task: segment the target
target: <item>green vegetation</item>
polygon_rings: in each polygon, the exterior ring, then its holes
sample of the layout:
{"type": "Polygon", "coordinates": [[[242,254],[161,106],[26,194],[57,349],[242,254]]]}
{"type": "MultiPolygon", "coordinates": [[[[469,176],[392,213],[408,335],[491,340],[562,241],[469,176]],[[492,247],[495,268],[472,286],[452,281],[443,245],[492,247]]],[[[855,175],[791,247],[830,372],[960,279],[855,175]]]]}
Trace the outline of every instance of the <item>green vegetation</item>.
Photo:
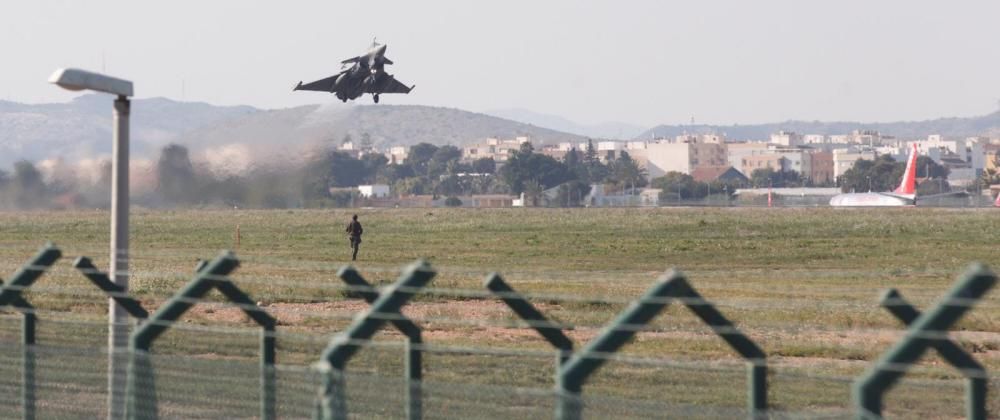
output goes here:
{"type": "MultiPolygon", "coordinates": [[[[897,186],[905,169],[906,161],[896,162],[890,155],[881,155],[875,160],[868,160],[858,159],[852,168],[839,177],[839,184],[844,192],[883,191],[891,191],[897,186]]],[[[918,156],[916,164],[916,177],[932,180],[918,185],[918,194],[934,194],[948,191],[944,183],[948,176],[949,169],[940,165],[927,156],[918,156]]]]}
{"type": "MultiPolygon", "coordinates": [[[[774,209],[439,209],[228,211],[135,211],[132,217],[132,292],[153,309],[187,281],[197,259],[213,257],[219,249],[235,247],[237,224],[240,232],[238,255],[244,262],[233,279],[280,320],[279,362],[292,367],[310,364],[333,332],[340,331],[364,305],[350,298],[335,277],[336,268],[349,262],[348,242],[341,231],[350,214],[357,212],[367,231],[357,265],[369,282],[389,284],[403,265],[424,257],[439,271],[429,292],[421,295],[405,310],[426,329],[425,340],[436,352],[427,356],[428,382],[459,384],[471,391],[495,385],[550,389],[552,361],[545,343],[520,325],[513,315],[485,292],[480,282],[490,271],[498,271],[519,291],[530,294],[545,315],[575,327],[569,333],[580,347],[669,267],[681,268],[696,288],[763,348],[771,359],[771,398],[777,408],[812,416],[824,413],[842,415],[849,406],[849,383],[901,335],[901,326],[876,303],[881,290],[894,286],[922,310],[929,307],[972,260],[1000,267],[996,246],[1000,217],[994,210],[909,209],[774,209]],[[510,355],[484,355],[485,350],[506,350],[510,355]]],[[[628,358],[611,363],[596,374],[584,393],[595,398],[627,399],[619,404],[639,410],[630,400],[739,409],[743,406],[745,372],[736,355],[682,307],[672,305],[621,353],[628,358]]],[[[54,240],[68,256],[89,255],[100,268],[107,265],[107,214],[103,212],[51,212],[43,213],[0,213],[0,275],[7,277],[45,240],[54,240]]],[[[190,314],[180,330],[167,333],[158,353],[250,361],[256,355],[255,330],[237,311],[209,305],[190,314]],[[201,325],[227,326],[233,334],[211,334],[182,328],[201,325]]],[[[28,296],[35,306],[93,322],[92,334],[42,335],[38,342],[101,341],[104,302],[65,261],[28,296]]],[[[962,414],[960,375],[931,355],[888,399],[889,413],[904,417],[918,413],[962,414]]],[[[1000,300],[994,291],[958,324],[956,339],[992,371],[1000,368],[1000,300]]],[[[401,373],[400,335],[388,330],[378,336],[382,346],[351,363],[351,370],[393,380],[401,373]]],[[[478,397],[517,407],[516,396],[480,391],[478,397]]],[[[16,340],[17,317],[4,317],[4,339],[16,340]]],[[[593,413],[633,413],[605,401],[593,413]]],[[[998,413],[1000,401],[991,396],[991,412],[998,413]]]]}
{"type": "MultiPolygon", "coordinates": [[[[193,163],[186,147],[172,143],[161,149],[155,168],[155,186],[133,193],[132,204],[149,208],[245,208],[264,209],[353,207],[359,198],[356,186],[368,184],[388,184],[395,196],[432,195],[436,198],[484,194],[525,194],[533,206],[579,207],[590,190],[590,185],[602,183],[611,186],[614,191],[644,187],[647,183],[645,170],[624,151],[616,158],[600,159],[593,143],[589,141],[586,151],[570,150],[562,161],[534,151],[530,143],[523,143],[500,168],[492,157],[463,161],[462,150],[455,146],[420,143],[411,147],[404,163],[390,162],[386,156],[371,149],[370,137],[364,134],[357,152],[327,149],[311,155],[302,162],[278,167],[261,166],[239,174],[219,174],[193,163]],[[557,187],[556,197],[550,201],[542,192],[557,187]]],[[[108,193],[110,189],[110,164],[101,166],[101,179],[92,184],[77,178],[54,178],[47,183],[37,168],[30,161],[19,161],[12,176],[0,169],[0,210],[109,208],[108,193]]],[[[352,142],[348,135],[343,143],[352,142]]]]}

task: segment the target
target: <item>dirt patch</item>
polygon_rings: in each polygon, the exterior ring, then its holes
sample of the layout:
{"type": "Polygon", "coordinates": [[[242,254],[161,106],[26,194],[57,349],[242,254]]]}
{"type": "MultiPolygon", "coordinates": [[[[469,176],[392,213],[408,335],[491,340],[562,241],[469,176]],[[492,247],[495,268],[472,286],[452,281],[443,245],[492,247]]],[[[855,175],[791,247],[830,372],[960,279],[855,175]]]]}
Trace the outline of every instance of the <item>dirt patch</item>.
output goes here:
{"type": "MultiPolygon", "coordinates": [[[[415,321],[423,328],[425,341],[504,343],[517,344],[542,340],[537,332],[524,326],[507,306],[500,301],[478,300],[460,300],[444,302],[415,302],[403,307],[403,315],[415,321]]],[[[814,329],[788,330],[743,328],[744,332],[764,348],[774,347],[768,343],[784,343],[791,347],[800,346],[807,348],[824,347],[856,350],[846,359],[813,357],[806,350],[801,356],[778,352],[775,359],[798,366],[833,360],[851,363],[855,360],[883,352],[902,337],[903,329],[819,330],[814,329]]],[[[302,331],[318,330],[328,334],[332,325],[340,329],[370,306],[358,299],[315,303],[273,303],[263,307],[278,320],[280,326],[289,327],[302,331]]],[[[239,308],[223,303],[203,303],[192,308],[183,318],[189,322],[212,324],[251,324],[250,320],[239,308]]],[[[684,342],[711,340],[721,340],[710,331],[706,330],[643,331],[635,337],[637,342],[661,340],[684,342]]],[[[955,332],[952,339],[982,343],[1000,343],[1000,334],[983,332],[955,332]]],[[[602,328],[588,327],[569,330],[565,332],[578,346],[593,339],[601,332],[602,328]]],[[[1000,352],[991,346],[976,350],[976,357],[1000,358],[1000,352]]],[[[557,305],[539,304],[537,308],[544,313],[557,309],[557,305]]],[[[390,328],[381,333],[393,336],[399,334],[390,328]]]]}

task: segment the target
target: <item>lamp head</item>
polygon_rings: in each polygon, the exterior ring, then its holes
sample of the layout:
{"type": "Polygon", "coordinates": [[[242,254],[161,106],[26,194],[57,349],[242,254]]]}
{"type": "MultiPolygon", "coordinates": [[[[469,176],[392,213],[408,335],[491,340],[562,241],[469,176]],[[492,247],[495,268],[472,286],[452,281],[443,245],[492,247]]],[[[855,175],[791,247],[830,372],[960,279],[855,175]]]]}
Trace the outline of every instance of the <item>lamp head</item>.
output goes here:
{"type": "Polygon", "coordinates": [[[83,70],[71,68],[57,69],[49,78],[49,82],[68,90],[78,91],[83,90],[90,90],[128,97],[133,96],[133,83],[129,81],[83,70]]]}

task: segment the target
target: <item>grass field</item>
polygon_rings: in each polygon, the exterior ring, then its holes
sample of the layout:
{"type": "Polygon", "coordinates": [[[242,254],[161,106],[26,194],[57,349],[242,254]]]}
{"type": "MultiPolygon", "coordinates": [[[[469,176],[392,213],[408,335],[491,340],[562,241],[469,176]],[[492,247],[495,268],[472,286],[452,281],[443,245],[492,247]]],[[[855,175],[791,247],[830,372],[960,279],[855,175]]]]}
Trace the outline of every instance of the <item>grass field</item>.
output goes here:
{"type": "MultiPolygon", "coordinates": [[[[549,209],[460,210],[438,209],[357,210],[366,232],[357,267],[371,282],[387,285],[404,265],[423,257],[440,273],[404,312],[425,328],[427,383],[441,395],[428,391],[427,412],[453,418],[467,412],[496,417],[549,415],[554,353],[481,286],[486,274],[496,270],[551,318],[572,327],[569,333],[579,348],[669,268],[681,269],[697,289],[766,351],[771,366],[769,398],[776,410],[808,417],[848,415],[850,382],[901,335],[901,326],[876,303],[881,290],[894,286],[921,309],[929,306],[973,260],[1000,267],[996,244],[1000,211],[907,208],[870,210],[814,209],[549,209]]],[[[232,278],[280,320],[278,361],[292,373],[316,360],[326,341],[366,305],[347,297],[334,273],[350,256],[343,230],[349,211],[191,211],[134,211],[132,215],[132,291],[150,309],[159,305],[190,278],[196,261],[235,247],[236,225],[241,233],[237,254],[243,264],[232,278]]],[[[585,391],[593,416],[644,416],[664,412],[726,417],[745,406],[745,369],[735,354],[684,308],[673,305],[589,381],[585,391]]],[[[105,340],[100,324],[107,304],[68,264],[78,255],[92,256],[99,268],[107,266],[107,212],[53,212],[49,213],[0,213],[0,276],[7,277],[47,239],[57,243],[67,257],[28,296],[48,320],[72,320],[86,329],[43,320],[40,343],[99,347],[105,340]]],[[[253,328],[237,310],[211,302],[196,309],[156,347],[165,359],[177,366],[225,361],[252,373],[257,349],[253,328]]],[[[888,411],[900,417],[930,413],[949,418],[962,415],[960,375],[930,356],[887,399],[888,411]]],[[[993,292],[960,322],[954,337],[992,371],[1000,367],[1000,301],[993,292]]],[[[357,401],[366,401],[363,383],[390,399],[383,389],[401,380],[400,335],[388,331],[352,364],[357,401]]],[[[282,397],[283,415],[308,416],[316,378],[289,381],[280,392],[303,395],[282,397]]],[[[183,381],[194,372],[162,380],[161,407],[184,407],[183,381]],[[177,386],[176,400],[162,389],[177,386]]],[[[17,317],[9,316],[0,337],[16,343],[17,317]]],[[[369,403],[370,414],[393,417],[392,404],[369,403]]],[[[204,389],[230,389],[234,380],[198,381],[204,389]]],[[[990,413],[1000,413],[1000,398],[992,382],[990,413]]],[[[252,401],[232,410],[254,410],[252,401]]],[[[94,384],[102,384],[101,370],[96,368],[94,384]]]]}

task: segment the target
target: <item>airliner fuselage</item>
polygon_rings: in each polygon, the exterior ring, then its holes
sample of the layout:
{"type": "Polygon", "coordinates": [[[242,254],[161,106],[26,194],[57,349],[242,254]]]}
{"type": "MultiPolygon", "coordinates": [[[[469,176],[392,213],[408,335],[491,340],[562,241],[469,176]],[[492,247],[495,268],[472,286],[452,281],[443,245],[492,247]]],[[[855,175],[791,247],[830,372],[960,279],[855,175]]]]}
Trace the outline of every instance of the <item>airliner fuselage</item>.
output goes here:
{"type": "Polygon", "coordinates": [[[907,162],[900,184],[893,192],[846,193],[835,196],[829,202],[830,206],[861,207],[912,206],[916,205],[916,177],[917,145],[914,143],[907,162]]]}
{"type": "Polygon", "coordinates": [[[914,206],[914,200],[903,197],[895,196],[883,193],[878,193],[872,192],[870,193],[854,193],[840,194],[830,199],[830,206],[857,207],[875,207],[898,206],[914,206]]]}

